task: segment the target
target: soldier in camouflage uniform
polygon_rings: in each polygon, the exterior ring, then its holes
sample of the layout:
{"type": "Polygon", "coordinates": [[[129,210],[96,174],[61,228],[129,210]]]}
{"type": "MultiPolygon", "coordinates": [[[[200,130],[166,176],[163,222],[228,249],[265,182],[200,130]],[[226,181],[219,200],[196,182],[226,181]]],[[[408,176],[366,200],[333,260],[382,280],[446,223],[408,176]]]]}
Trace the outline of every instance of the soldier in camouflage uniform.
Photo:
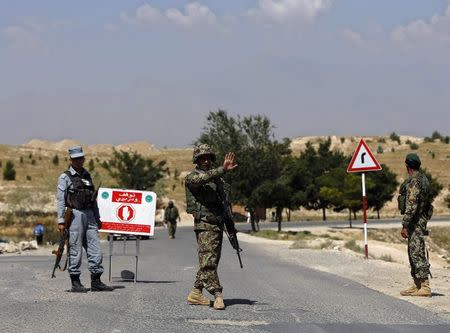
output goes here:
{"type": "Polygon", "coordinates": [[[431,291],[428,278],[430,274],[430,266],[427,258],[424,237],[428,235],[427,224],[433,213],[433,206],[431,205],[430,188],[430,184],[428,179],[424,173],[420,171],[421,160],[417,154],[412,153],[407,155],[405,160],[407,171],[409,176],[401,186],[398,201],[400,212],[404,215],[402,225],[401,236],[408,239],[408,255],[411,268],[411,274],[414,281],[411,287],[400,292],[402,296],[418,296],[431,297],[431,291]]]}
{"type": "Polygon", "coordinates": [[[170,200],[168,203],[168,207],[165,209],[164,214],[164,221],[167,225],[169,236],[170,239],[174,239],[177,225],[177,220],[181,219],[180,218],[179,213],[177,207],[175,207],[173,201],[170,200]]]}
{"type": "Polygon", "coordinates": [[[221,198],[227,197],[224,188],[224,182],[221,176],[237,167],[234,153],[228,153],[225,157],[223,165],[217,168],[212,168],[212,163],[216,158],[209,145],[203,144],[194,147],[193,161],[196,165],[196,169],[186,176],[185,181],[187,212],[194,216],[194,229],[196,236],[198,247],[199,267],[193,289],[188,296],[187,299],[190,304],[201,305],[210,305],[210,301],[202,293],[203,287],[215,297],[214,304],[214,309],[225,309],[222,292],[222,289],[217,272],[219,262],[221,254],[224,226],[222,217],[224,216],[225,210],[221,198]]]}

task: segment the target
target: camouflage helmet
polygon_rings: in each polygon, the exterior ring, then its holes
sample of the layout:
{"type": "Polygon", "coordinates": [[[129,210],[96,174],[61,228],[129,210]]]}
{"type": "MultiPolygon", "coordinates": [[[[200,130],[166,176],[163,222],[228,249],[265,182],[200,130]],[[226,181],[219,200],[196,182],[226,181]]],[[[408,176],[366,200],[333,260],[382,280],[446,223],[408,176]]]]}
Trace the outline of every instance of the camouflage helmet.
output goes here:
{"type": "Polygon", "coordinates": [[[216,157],[209,144],[200,144],[194,147],[193,156],[193,163],[197,163],[198,158],[201,156],[206,155],[210,155],[213,162],[216,160],[216,157]]]}

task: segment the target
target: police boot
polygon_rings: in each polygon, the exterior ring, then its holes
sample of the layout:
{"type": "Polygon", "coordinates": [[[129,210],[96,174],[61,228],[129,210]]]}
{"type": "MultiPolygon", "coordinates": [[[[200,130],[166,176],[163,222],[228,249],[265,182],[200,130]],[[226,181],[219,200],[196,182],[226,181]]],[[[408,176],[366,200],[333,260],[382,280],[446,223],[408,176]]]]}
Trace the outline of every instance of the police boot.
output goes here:
{"type": "Polygon", "coordinates": [[[187,298],[188,303],[192,305],[202,305],[209,306],[211,301],[202,294],[202,290],[197,288],[193,288],[191,292],[189,294],[187,298]]]}
{"type": "Polygon", "coordinates": [[[97,273],[95,274],[91,274],[91,291],[95,292],[96,291],[113,291],[114,289],[113,287],[105,285],[100,279],[101,273],[97,273]]]}
{"type": "Polygon", "coordinates": [[[70,291],[76,293],[85,293],[89,290],[83,286],[80,281],[80,275],[70,275],[72,287],[70,291]]]}
{"type": "Polygon", "coordinates": [[[223,296],[221,292],[216,292],[215,295],[214,306],[213,304],[214,309],[219,310],[224,310],[225,308],[223,296]]]}
{"type": "Polygon", "coordinates": [[[420,280],[416,278],[413,278],[413,283],[411,287],[401,291],[400,294],[403,296],[411,296],[411,294],[418,291],[420,287],[420,280]]]}
{"type": "Polygon", "coordinates": [[[426,279],[420,279],[419,281],[420,285],[419,289],[415,292],[414,292],[410,295],[413,296],[430,297],[432,296],[429,282],[428,278],[426,279]]]}

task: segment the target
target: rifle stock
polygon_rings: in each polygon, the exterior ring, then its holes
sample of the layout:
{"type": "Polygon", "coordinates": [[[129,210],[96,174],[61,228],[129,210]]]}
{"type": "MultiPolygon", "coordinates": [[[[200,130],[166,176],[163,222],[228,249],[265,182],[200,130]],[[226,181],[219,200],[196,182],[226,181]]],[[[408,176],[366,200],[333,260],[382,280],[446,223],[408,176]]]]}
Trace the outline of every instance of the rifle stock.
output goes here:
{"type": "Polygon", "coordinates": [[[52,251],[52,254],[56,255],[55,262],[52,273],[51,278],[56,278],[55,272],[57,268],[62,271],[66,270],[68,262],[69,248],[69,230],[73,216],[73,212],[71,207],[67,207],[64,216],[64,225],[65,227],[63,232],[61,232],[58,248],[57,250],[52,251]],[[64,247],[66,247],[66,259],[63,269],[60,264],[64,252],[64,247]]]}

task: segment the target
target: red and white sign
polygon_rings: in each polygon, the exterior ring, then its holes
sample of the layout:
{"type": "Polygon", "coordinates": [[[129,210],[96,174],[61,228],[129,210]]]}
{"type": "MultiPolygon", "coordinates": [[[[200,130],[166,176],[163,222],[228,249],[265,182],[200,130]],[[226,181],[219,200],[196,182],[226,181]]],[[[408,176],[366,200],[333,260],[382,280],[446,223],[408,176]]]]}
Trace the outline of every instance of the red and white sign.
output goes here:
{"type": "Polygon", "coordinates": [[[125,204],[118,207],[117,212],[117,216],[121,222],[129,222],[135,218],[136,212],[132,205],[125,204]]]}
{"type": "Polygon", "coordinates": [[[156,193],[147,191],[123,190],[104,188],[100,188],[97,200],[100,213],[100,218],[102,222],[102,228],[99,232],[153,236],[154,232],[156,205],[156,193]]]}
{"type": "Polygon", "coordinates": [[[380,165],[367,145],[363,139],[361,139],[356,150],[348,167],[346,172],[356,172],[377,171],[382,170],[380,165]]]}

